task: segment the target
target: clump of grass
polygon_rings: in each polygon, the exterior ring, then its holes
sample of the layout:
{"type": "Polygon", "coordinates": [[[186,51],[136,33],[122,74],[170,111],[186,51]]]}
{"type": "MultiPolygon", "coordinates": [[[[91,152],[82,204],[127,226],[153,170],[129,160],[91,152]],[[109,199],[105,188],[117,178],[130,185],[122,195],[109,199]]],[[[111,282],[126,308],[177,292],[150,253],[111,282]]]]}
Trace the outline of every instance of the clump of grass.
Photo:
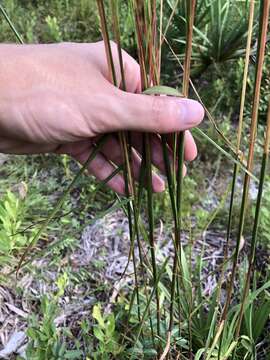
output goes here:
{"type": "MultiPolygon", "coordinates": [[[[181,236],[181,212],[183,185],[183,156],[184,133],[174,134],[174,145],[172,149],[177,166],[171,166],[168,159],[167,144],[165,136],[161,136],[163,147],[163,152],[172,210],[175,227],[174,237],[175,251],[170,289],[169,314],[169,321],[167,339],[166,343],[163,342],[163,352],[159,346],[155,349],[160,355],[160,359],[164,359],[168,356],[171,349],[171,335],[174,328],[175,315],[178,317],[178,332],[181,337],[181,318],[184,312],[191,314],[194,304],[192,297],[192,289],[190,295],[187,284],[187,274],[183,269],[185,261],[182,255],[181,236]],[[186,299],[185,306],[180,298],[183,293],[186,299]],[[174,306],[176,304],[177,314],[174,306]]],[[[219,346],[218,357],[221,358],[222,350],[222,341],[227,319],[235,278],[244,224],[248,190],[253,168],[254,147],[258,114],[258,108],[260,93],[260,85],[265,48],[269,3],[263,1],[262,5],[258,43],[257,68],[257,74],[254,89],[254,97],[250,133],[250,145],[243,187],[243,196],[238,235],[229,285],[227,289],[227,299],[224,305],[219,325],[215,326],[219,311],[213,312],[214,320],[204,351],[204,359],[208,359],[218,345],[219,346]]],[[[155,87],[152,93],[156,95],[162,91],[158,88],[160,76],[157,72],[160,68],[161,50],[161,45],[165,38],[162,33],[155,40],[154,36],[157,32],[157,4],[141,1],[132,1],[135,20],[135,27],[137,39],[138,57],[141,69],[142,91],[151,86],[155,87]],[[153,54],[160,54],[157,58],[153,54]]],[[[155,337],[160,340],[160,325],[163,320],[160,313],[159,286],[157,282],[157,268],[154,239],[153,216],[153,197],[151,185],[151,145],[147,134],[143,137],[144,147],[144,157],[143,162],[146,167],[146,182],[148,221],[149,228],[148,237],[150,248],[153,280],[156,285],[156,318],[157,328],[155,337]]],[[[196,5],[195,1],[186,1],[186,21],[187,27],[186,52],[183,70],[183,83],[182,88],[183,96],[188,96],[188,92],[190,80],[190,65],[192,50],[192,34],[196,5]]],[[[243,84],[241,100],[239,128],[237,138],[237,146],[233,151],[239,159],[241,139],[249,57],[250,57],[254,12],[254,1],[251,0],[246,51],[246,63],[243,76],[243,84]]],[[[222,268],[228,263],[228,244],[231,233],[231,220],[235,189],[235,185],[239,169],[239,160],[237,160],[234,165],[228,226],[227,231],[227,241],[222,268]]],[[[239,336],[245,300],[242,300],[236,328],[236,340],[239,336]]],[[[220,306],[220,292],[223,274],[217,290],[216,302],[217,310],[220,306]]],[[[250,264],[243,299],[246,299],[252,265],[250,264]]],[[[229,354],[233,353],[234,358],[238,343],[236,342],[229,347],[229,354]]],[[[189,343],[189,357],[194,353],[190,330],[189,343]]],[[[160,19],[159,27],[162,32],[162,19],[160,19]]],[[[258,216],[256,214],[254,224],[258,223],[258,216]]],[[[264,186],[260,180],[259,189],[264,186]]],[[[256,248],[253,241],[252,252],[256,248]]],[[[180,348],[178,353],[183,355],[180,348]]],[[[191,328],[193,322],[189,320],[191,328]]],[[[162,14],[162,1],[160,13],[162,14]]],[[[205,136],[200,131],[200,136],[205,136]]],[[[147,93],[151,93],[148,89],[147,93]]]]}

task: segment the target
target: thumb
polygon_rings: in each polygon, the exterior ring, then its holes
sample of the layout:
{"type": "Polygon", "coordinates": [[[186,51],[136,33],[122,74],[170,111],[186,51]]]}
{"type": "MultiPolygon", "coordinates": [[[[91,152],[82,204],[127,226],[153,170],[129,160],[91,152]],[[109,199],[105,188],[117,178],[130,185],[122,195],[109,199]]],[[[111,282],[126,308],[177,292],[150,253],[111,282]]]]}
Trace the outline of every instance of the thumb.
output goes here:
{"type": "Polygon", "coordinates": [[[201,104],[194,100],[183,98],[164,96],[153,96],[123,92],[121,92],[121,96],[118,92],[118,101],[122,102],[119,104],[122,111],[118,114],[118,119],[115,130],[131,130],[148,132],[169,133],[185,130],[196,126],[203,120],[204,114],[204,110],[201,104]]]}

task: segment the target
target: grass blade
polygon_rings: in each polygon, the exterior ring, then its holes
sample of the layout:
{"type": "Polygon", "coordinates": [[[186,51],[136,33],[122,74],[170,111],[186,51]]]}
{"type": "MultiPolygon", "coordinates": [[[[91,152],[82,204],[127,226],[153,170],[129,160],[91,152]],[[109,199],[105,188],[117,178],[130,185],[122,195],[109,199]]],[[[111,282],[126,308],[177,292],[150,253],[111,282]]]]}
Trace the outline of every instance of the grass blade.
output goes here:
{"type": "Polygon", "coordinates": [[[0,3],[0,10],[5,19],[9,25],[11,29],[15,35],[17,39],[19,42],[19,43],[23,44],[24,43],[23,39],[15,27],[7,13],[2,5],[0,3]]]}

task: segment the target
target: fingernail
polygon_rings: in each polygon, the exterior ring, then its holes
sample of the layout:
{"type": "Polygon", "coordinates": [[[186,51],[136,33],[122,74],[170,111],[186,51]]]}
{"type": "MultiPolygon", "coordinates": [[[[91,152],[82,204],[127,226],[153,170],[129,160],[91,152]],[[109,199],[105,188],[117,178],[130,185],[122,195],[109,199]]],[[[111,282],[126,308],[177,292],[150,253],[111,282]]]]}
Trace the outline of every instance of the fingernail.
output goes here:
{"type": "Polygon", "coordinates": [[[202,105],[197,101],[189,99],[181,99],[180,114],[181,120],[187,129],[188,128],[193,127],[198,125],[199,124],[200,124],[204,117],[204,109],[202,105]]]}

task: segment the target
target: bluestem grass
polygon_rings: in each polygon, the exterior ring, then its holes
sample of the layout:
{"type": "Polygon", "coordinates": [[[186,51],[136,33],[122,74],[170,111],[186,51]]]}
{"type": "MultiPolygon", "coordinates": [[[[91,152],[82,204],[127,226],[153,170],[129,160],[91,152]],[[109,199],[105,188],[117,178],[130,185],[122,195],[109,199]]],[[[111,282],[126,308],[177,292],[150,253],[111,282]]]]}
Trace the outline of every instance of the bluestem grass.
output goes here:
{"type": "Polygon", "coordinates": [[[263,192],[266,173],[268,161],[269,154],[270,134],[270,99],[269,101],[268,110],[266,123],[265,138],[264,142],[262,159],[261,164],[260,176],[260,180],[257,197],[255,215],[252,233],[251,246],[249,257],[249,261],[248,270],[246,274],[245,284],[243,294],[242,302],[236,330],[236,339],[238,340],[239,335],[246,302],[248,296],[248,292],[250,287],[250,282],[252,273],[254,270],[255,258],[257,241],[258,237],[258,232],[260,221],[261,208],[263,192]]]}
{"type": "MultiPolygon", "coordinates": [[[[155,12],[150,8],[145,5],[144,1],[139,0],[137,1],[133,1],[135,20],[136,20],[136,30],[138,49],[139,61],[141,68],[141,76],[142,90],[148,88],[151,83],[155,84],[157,80],[156,75],[157,66],[156,61],[156,55],[154,51],[151,51],[156,40],[156,21],[155,12]],[[145,31],[147,35],[146,40],[142,41],[145,31]]],[[[148,227],[148,237],[150,249],[152,268],[153,282],[157,284],[155,293],[156,303],[157,331],[158,338],[160,335],[160,326],[161,318],[160,309],[159,290],[157,279],[157,268],[154,238],[154,219],[153,202],[152,179],[152,165],[151,153],[152,155],[151,143],[149,134],[144,134],[142,139],[143,143],[143,159],[142,164],[144,163],[146,168],[145,173],[146,182],[148,227]]]]}
{"type": "MultiPolygon", "coordinates": [[[[129,196],[129,192],[134,198],[134,181],[132,177],[132,151],[127,141],[127,134],[123,132],[119,132],[118,136],[123,155],[124,171],[124,175],[126,196],[129,196]]],[[[109,72],[113,84],[118,88],[115,66],[111,46],[107,24],[103,1],[97,0],[97,3],[99,12],[101,28],[106,52],[109,72]]],[[[129,234],[131,247],[130,248],[130,255],[132,258],[134,270],[135,289],[136,293],[138,317],[139,321],[141,320],[140,307],[140,301],[136,260],[134,246],[135,237],[133,219],[133,210],[136,206],[135,201],[133,201],[133,209],[130,202],[127,205],[127,213],[129,224],[129,234]]],[[[126,89],[126,84],[120,38],[120,33],[118,19],[118,1],[114,0],[110,1],[114,36],[117,43],[118,57],[120,67],[121,79],[121,85],[124,91],[126,89]]],[[[136,213],[134,217],[136,223],[137,219],[136,213]]],[[[137,230],[139,226],[135,226],[135,230],[137,230]]]]}
{"type": "MultiPolygon", "coordinates": [[[[247,165],[247,170],[252,171],[253,167],[254,149],[256,137],[257,127],[258,113],[260,94],[260,86],[261,82],[266,43],[267,35],[267,30],[269,14],[269,9],[270,1],[266,0],[261,2],[261,8],[260,27],[258,43],[257,54],[257,62],[255,83],[253,101],[251,120],[250,134],[249,151],[247,165]]],[[[244,178],[244,179],[241,208],[238,233],[237,236],[237,242],[231,277],[228,289],[227,297],[223,312],[222,319],[224,320],[226,316],[231,299],[238,258],[241,240],[243,232],[247,202],[248,197],[248,193],[250,181],[250,177],[247,173],[244,178]]]]}
{"type": "MultiPolygon", "coordinates": [[[[167,343],[169,342],[173,325],[174,311],[174,305],[175,291],[177,287],[177,294],[178,300],[177,302],[179,315],[181,311],[180,298],[180,289],[181,285],[180,282],[182,270],[181,267],[181,243],[182,205],[183,183],[184,150],[184,140],[185,136],[184,132],[180,132],[175,143],[176,149],[178,146],[177,155],[178,163],[177,161],[176,192],[176,198],[175,202],[176,210],[175,235],[175,251],[173,267],[173,275],[171,289],[170,321],[169,326],[167,343]],[[176,275],[179,271],[180,276],[176,275]]],[[[190,2],[188,0],[186,3],[188,10],[187,29],[186,50],[183,80],[183,88],[182,90],[184,98],[188,96],[189,88],[190,68],[192,45],[192,41],[193,27],[195,12],[196,1],[194,0],[190,2]]],[[[179,323],[179,337],[181,334],[180,321],[179,323]]],[[[175,148],[174,153],[177,152],[175,148]]]]}
{"type": "MultiPolygon", "coordinates": [[[[249,16],[248,33],[246,46],[245,63],[243,76],[241,96],[238,128],[237,139],[237,152],[240,152],[241,141],[243,129],[244,106],[245,106],[246,93],[248,76],[249,60],[251,52],[251,47],[252,35],[254,16],[254,6],[255,8],[254,0],[251,0],[249,8],[249,16]]],[[[230,200],[228,221],[226,235],[226,244],[224,250],[224,266],[222,266],[221,274],[219,282],[219,288],[218,301],[220,301],[221,289],[222,284],[224,275],[226,261],[228,257],[229,245],[231,233],[231,228],[234,202],[236,183],[239,168],[237,164],[234,164],[233,177],[231,187],[231,193],[230,200]]],[[[220,359],[220,355],[223,333],[220,339],[219,356],[220,359]]]]}

